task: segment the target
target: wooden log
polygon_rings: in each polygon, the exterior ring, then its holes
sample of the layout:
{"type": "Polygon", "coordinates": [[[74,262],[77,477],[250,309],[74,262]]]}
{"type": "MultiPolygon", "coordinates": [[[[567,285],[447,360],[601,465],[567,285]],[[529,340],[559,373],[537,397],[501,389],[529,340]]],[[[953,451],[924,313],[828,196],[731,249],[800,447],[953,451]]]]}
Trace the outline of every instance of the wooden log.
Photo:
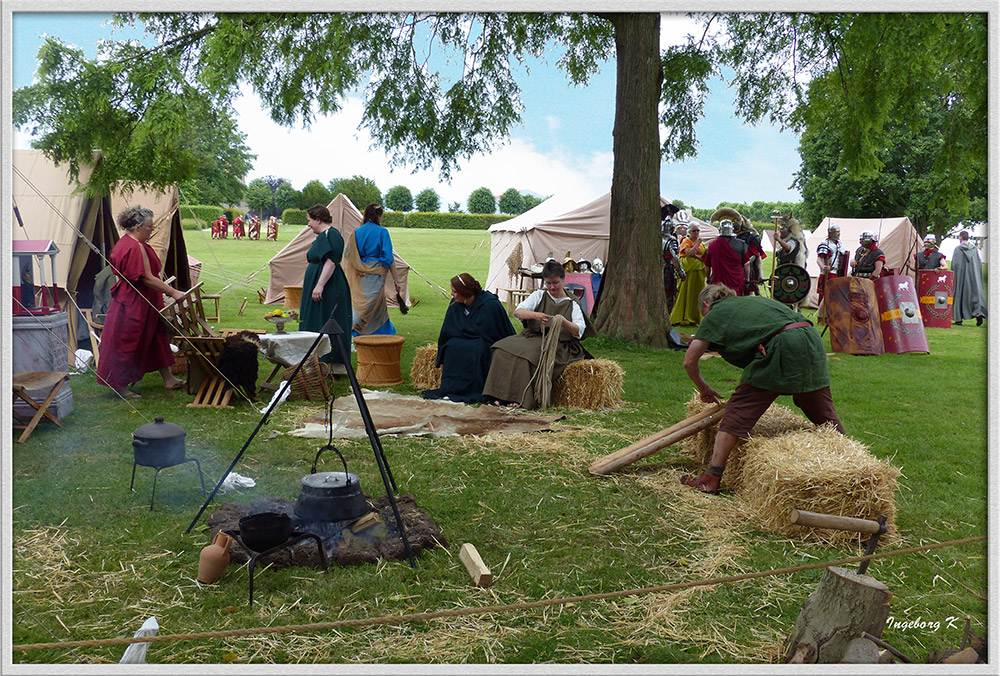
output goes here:
{"type": "Polygon", "coordinates": [[[881,634],[889,613],[889,605],[892,595],[882,583],[867,575],[860,575],[849,569],[838,567],[830,567],[825,569],[817,587],[805,602],[785,647],[786,661],[796,654],[803,645],[814,647],[812,663],[837,663],[843,656],[848,643],[865,632],[877,637],[881,634]]]}
{"type": "Polygon", "coordinates": [[[591,474],[606,475],[635,462],[718,423],[725,409],[725,402],[716,404],[665,429],[644,438],[616,452],[598,459],[592,463],[589,469],[591,474]]]}
{"type": "Polygon", "coordinates": [[[789,523],[804,526],[834,529],[872,534],[880,532],[881,526],[877,521],[871,520],[818,513],[793,508],[789,510],[789,523]]]}
{"type": "Polygon", "coordinates": [[[476,585],[480,587],[488,587],[492,584],[493,578],[491,571],[484,563],[474,545],[470,543],[464,543],[460,549],[459,555],[460,559],[476,585]]]}
{"type": "Polygon", "coordinates": [[[841,664],[876,664],[879,660],[879,649],[874,643],[867,639],[863,638],[855,638],[848,643],[840,660],[841,664]]]}
{"type": "Polygon", "coordinates": [[[975,664],[979,661],[980,657],[976,650],[970,646],[944,659],[943,664],[975,664]]]}

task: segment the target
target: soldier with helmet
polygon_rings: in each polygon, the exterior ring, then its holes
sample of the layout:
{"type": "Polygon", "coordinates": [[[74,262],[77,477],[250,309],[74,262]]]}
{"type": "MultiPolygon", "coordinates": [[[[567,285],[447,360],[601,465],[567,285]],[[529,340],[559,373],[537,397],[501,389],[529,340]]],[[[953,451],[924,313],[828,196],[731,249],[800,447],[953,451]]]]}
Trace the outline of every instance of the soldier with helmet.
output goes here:
{"type": "Polygon", "coordinates": [[[819,277],[817,288],[820,302],[823,299],[826,279],[830,279],[845,276],[847,267],[847,253],[840,241],[841,226],[831,223],[828,228],[828,238],[817,246],[817,257],[821,273],[819,277]]]}
{"type": "Polygon", "coordinates": [[[929,234],[924,237],[924,250],[915,255],[916,266],[918,270],[942,270],[947,269],[947,265],[945,261],[946,256],[941,252],[936,250],[937,246],[936,238],[933,234],[929,234]]]}
{"type": "Polygon", "coordinates": [[[886,260],[884,253],[877,245],[877,234],[870,230],[866,230],[861,233],[859,240],[861,246],[856,250],[852,266],[852,275],[876,280],[882,275],[886,260]]]}
{"type": "Polygon", "coordinates": [[[709,244],[704,259],[705,264],[709,271],[709,283],[714,284],[722,284],[732,289],[739,295],[745,295],[745,265],[750,259],[750,254],[746,243],[734,236],[734,227],[732,219],[724,218],[719,225],[719,236],[709,244]]]}

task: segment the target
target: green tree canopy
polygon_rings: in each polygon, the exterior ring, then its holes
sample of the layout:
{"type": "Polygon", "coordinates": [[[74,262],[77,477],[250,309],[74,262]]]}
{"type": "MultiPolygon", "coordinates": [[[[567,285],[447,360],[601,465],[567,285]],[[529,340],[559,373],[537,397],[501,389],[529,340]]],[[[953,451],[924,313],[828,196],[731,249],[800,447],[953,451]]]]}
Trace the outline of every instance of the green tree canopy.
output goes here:
{"type": "Polygon", "coordinates": [[[297,203],[298,208],[307,209],[317,204],[325,206],[331,202],[332,198],[331,192],[322,182],[314,179],[306,184],[299,193],[299,197],[297,203]]]}
{"type": "Polygon", "coordinates": [[[527,211],[542,203],[546,198],[540,198],[533,195],[523,195],[524,205],[524,211],[527,211]]]}
{"type": "Polygon", "coordinates": [[[372,180],[359,175],[355,175],[349,178],[338,178],[331,181],[329,186],[333,196],[342,193],[361,211],[369,204],[382,202],[382,193],[372,180]]]}
{"type": "Polygon", "coordinates": [[[385,196],[385,207],[395,211],[406,212],[413,210],[413,197],[411,192],[406,186],[398,185],[389,189],[385,196]]]}
{"type": "Polygon", "coordinates": [[[294,189],[289,182],[283,182],[274,190],[274,204],[278,212],[282,212],[286,209],[296,207],[299,199],[299,192],[294,189]]]}
{"type": "Polygon", "coordinates": [[[56,38],[47,37],[39,50],[34,83],[13,93],[13,123],[38,139],[31,143],[57,163],[68,163],[73,180],[78,178],[81,165],[92,165],[92,149],[102,150],[102,161],[95,167],[86,189],[90,195],[107,194],[113,187],[127,191],[143,185],[159,189],[178,183],[188,203],[240,203],[244,189],[242,181],[256,156],[250,152],[228,109],[201,83],[187,79],[179,69],[180,55],[167,51],[154,60],[145,57],[151,52],[135,42],[106,42],[97,60],[87,59],[82,50],[66,46],[56,38]],[[157,96],[146,96],[150,87],[156,88],[157,96]]]}
{"type": "Polygon", "coordinates": [[[448,209],[448,213],[462,213],[462,209],[460,203],[456,201],[449,204],[448,209]]]}
{"type": "Polygon", "coordinates": [[[482,213],[491,214],[496,212],[496,200],[491,190],[486,187],[480,187],[472,192],[469,196],[467,202],[469,213],[482,213]]]}
{"type": "Polygon", "coordinates": [[[264,211],[273,205],[273,193],[267,182],[260,178],[252,180],[247,187],[245,198],[247,204],[249,208],[256,211],[263,217],[264,211]]]}
{"type": "Polygon", "coordinates": [[[415,201],[417,210],[421,212],[437,212],[440,208],[440,197],[436,191],[430,188],[426,188],[416,195],[415,201]]]}
{"type": "Polygon", "coordinates": [[[522,213],[525,209],[524,198],[518,190],[514,188],[508,188],[501,196],[499,200],[499,209],[501,213],[514,215],[522,213]]]}

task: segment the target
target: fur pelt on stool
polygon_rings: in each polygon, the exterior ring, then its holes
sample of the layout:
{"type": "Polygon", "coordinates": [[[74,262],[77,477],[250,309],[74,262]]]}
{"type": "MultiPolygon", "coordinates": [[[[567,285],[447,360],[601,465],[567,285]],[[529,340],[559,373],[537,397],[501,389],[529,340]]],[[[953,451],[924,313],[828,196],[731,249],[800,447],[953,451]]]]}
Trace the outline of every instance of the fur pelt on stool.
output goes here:
{"type": "Polygon", "coordinates": [[[226,338],[218,360],[218,367],[223,376],[234,386],[240,387],[251,401],[255,400],[256,385],[258,376],[258,354],[259,340],[254,332],[242,331],[226,338]]]}

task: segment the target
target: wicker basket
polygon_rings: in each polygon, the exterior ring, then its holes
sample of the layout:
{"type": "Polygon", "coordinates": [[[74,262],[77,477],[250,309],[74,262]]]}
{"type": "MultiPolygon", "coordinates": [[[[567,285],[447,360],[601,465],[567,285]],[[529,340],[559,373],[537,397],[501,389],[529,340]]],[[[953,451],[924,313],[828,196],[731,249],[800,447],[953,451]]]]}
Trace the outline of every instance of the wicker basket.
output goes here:
{"type": "MultiPolygon", "coordinates": [[[[294,380],[292,380],[289,392],[289,400],[298,399],[326,401],[330,395],[326,384],[329,368],[326,364],[320,363],[315,355],[311,355],[299,371],[294,380]]],[[[281,370],[280,381],[287,381],[294,371],[294,366],[281,370]]]]}
{"type": "Polygon", "coordinates": [[[180,352],[174,354],[175,359],[174,362],[170,367],[170,372],[174,375],[186,374],[188,371],[188,362],[186,356],[180,352]]]}
{"type": "Polygon", "coordinates": [[[373,386],[389,386],[403,383],[400,366],[401,349],[406,338],[396,335],[361,335],[354,338],[354,343],[357,353],[357,378],[360,385],[373,386]]]}
{"type": "Polygon", "coordinates": [[[302,286],[298,285],[299,286],[284,286],[284,303],[283,307],[286,309],[293,309],[298,310],[301,304],[302,286]]]}

